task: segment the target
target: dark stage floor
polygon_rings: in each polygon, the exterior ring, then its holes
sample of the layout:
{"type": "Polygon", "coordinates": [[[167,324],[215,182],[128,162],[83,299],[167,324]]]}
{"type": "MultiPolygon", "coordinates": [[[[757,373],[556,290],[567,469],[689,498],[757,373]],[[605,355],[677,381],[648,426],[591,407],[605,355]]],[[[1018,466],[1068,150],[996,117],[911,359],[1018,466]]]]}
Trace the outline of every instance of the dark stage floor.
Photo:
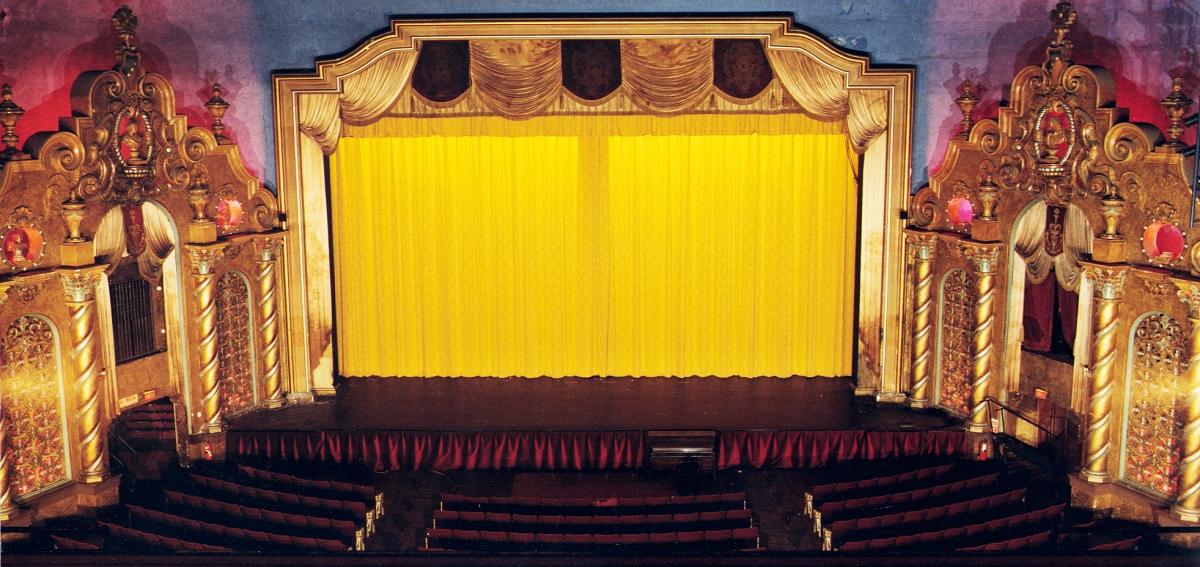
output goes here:
{"type": "Polygon", "coordinates": [[[737,430],[767,429],[771,430],[934,429],[948,425],[938,416],[855,403],[851,379],[809,378],[774,379],[666,378],[355,378],[343,380],[338,387],[336,399],[272,410],[258,410],[233,419],[231,429],[323,431],[338,430],[649,430],[678,429],[737,430]]]}

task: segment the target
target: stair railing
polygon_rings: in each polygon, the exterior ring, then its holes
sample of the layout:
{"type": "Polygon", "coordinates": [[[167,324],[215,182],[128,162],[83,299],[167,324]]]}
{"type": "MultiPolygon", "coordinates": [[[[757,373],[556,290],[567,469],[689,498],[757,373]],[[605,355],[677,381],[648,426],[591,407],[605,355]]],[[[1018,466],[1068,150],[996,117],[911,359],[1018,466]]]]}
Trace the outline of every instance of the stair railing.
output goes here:
{"type": "Polygon", "coordinates": [[[1010,438],[1022,443],[1043,454],[1048,452],[1047,456],[1050,463],[1056,467],[1065,469],[1068,465],[1067,450],[1067,440],[1065,423],[1061,431],[1056,433],[1045,427],[1036,420],[991,397],[987,397],[989,422],[999,424],[994,434],[1010,438]],[[1014,435],[1008,433],[1005,429],[1006,422],[1005,414],[1011,415],[1018,420],[1026,422],[1042,433],[1042,441],[1037,445],[1030,445],[1014,435]],[[999,413],[999,419],[995,418],[999,413]]]}

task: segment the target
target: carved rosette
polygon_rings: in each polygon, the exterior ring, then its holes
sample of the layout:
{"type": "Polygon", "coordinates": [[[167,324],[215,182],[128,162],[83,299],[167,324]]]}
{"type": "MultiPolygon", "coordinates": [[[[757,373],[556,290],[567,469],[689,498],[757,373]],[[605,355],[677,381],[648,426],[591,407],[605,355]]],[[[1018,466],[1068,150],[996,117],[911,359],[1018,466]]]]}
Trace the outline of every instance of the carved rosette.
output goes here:
{"type": "Polygon", "coordinates": [[[75,389],[77,404],[77,425],[82,466],[82,481],[86,483],[100,482],[108,476],[108,459],[106,447],[106,439],[101,426],[101,387],[98,369],[99,352],[95,329],[95,287],[99,279],[99,273],[88,270],[62,273],[61,278],[70,317],[71,343],[76,376],[75,389]]]}
{"type": "Polygon", "coordinates": [[[216,433],[222,430],[220,392],[218,377],[218,365],[215,287],[215,264],[221,253],[215,248],[189,247],[188,250],[195,286],[197,345],[196,351],[201,389],[201,414],[202,418],[201,431],[205,433],[216,433]]]}
{"type": "Polygon", "coordinates": [[[930,395],[929,386],[932,351],[930,347],[932,330],[931,318],[933,306],[932,297],[932,259],[938,235],[930,233],[906,233],[906,243],[913,252],[914,262],[914,307],[913,326],[910,404],[915,407],[924,407],[929,403],[930,395]]]}
{"type": "Polygon", "coordinates": [[[1171,510],[1182,519],[1193,522],[1200,521],[1200,285],[1191,283],[1185,284],[1179,283],[1178,297],[1187,305],[1190,328],[1190,344],[1189,360],[1184,382],[1184,422],[1179,469],[1177,499],[1171,510]]]}
{"type": "Polygon", "coordinates": [[[279,331],[276,276],[277,258],[282,239],[268,238],[255,241],[258,267],[257,279],[258,291],[259,332],[262,349],[262,371],[265,395],[264,405],[270,408],[281,407],[285,401],[280,374],[279,331]]]}
{"type": "Polygon", "coordinates": [[[975,315],[975,326],[973,334],[973,356],[971,402],[971,412],[968,422],[968,429],[973,432],[983,432],[988,429],[986,400],[991,379],[993,363],[993,350],[994,298],[995,294],[994,275],[999,257],[1000,249],[999,244],[985,244],[973,242],[964,242],[960,244],[963,255],[972,265],[976,288],[975,315]]]}
{"type": "Polygon", "coordinates": [[[1089,265],[1085,265],[1085,273],[1094,285],[1092,363],[1090,373],[1088,422],[1082,475],[1088,482],[1106,482],[1111,478],[1108,469],[1108,458],[1111,451],[1112,399],[1114,391],[1114,366],[1116,361],[1118,314],[1119,303],[1123,295],[1124,282],[1128,269],[1121,267],[1089,265]]]}

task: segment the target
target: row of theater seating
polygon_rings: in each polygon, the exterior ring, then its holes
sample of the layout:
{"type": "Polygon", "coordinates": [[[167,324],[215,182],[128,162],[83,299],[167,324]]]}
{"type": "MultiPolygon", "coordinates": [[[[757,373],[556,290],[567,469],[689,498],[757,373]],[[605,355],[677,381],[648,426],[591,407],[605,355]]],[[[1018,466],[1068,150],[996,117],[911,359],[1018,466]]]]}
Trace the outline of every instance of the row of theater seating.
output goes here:
{"type": "Polygon", "coordinates": [[[943,476],[949,473],[955,467],[955,463],[946,463],[881,476],[855,480],[830,482],[813,485],[810,490],[805,492],[806,504],[810,511],[814,501],[819,502],[836,494],[848,493],[853,491],[898,485],[902,485],[912,482],[943,476]]]}
{"type": "Polygon", "coordinates": [[[475,512],[444,510],[434,510],[433,528],[480,530],[495,530],[513,532],[568,533],[644,533],[689,530],[731,529],[752,526],[752,517],[750,509],[735,509],[671,514],[631,515],[530,515],[495,512],[475,512]]]}
{"type": "Polygon", "coordinates": [[[375,502],[376,512],[376,517],[382,516],[383,493],[375,490],[372,486],[341,481],[320,479],[309,479],[290,474],[262,469],[245,465],[237,465],[238,473],[248,478],[288,487],[292,487],[336,495],[344,495],[339,499],[350,499],[351,494],[358,497],[354,499],[371,501],[375,502]]]}
{"type": "Polygon", "coordinates": [[[101,549],[98,545],[89,542],[81,541],[63,536],[52,534],[50,537],[56,549],[74,551],[98,551],[101,549]]]}
{"type": "Polygon", "coordinates": [[[1021,487],[1001,493],[979,496],[970,499],[885,514],[876,514],[850,518],[840,518],[829,523],[827,529],[833,537],[840,537],[853,532],[892,528],[904,524],[910,525],[922,522],[933,522],[957,517],[1020,502],[1024,498],[1027,488],[1021,487]]]}
{"type": "Polygon", "coordinates": [[[190,518],[167,512],[155,510],[127,503],[131,518],[140,521],[163,525],[198,534],[207,534],[227,539],[236,542],[243,542],[245,547],[266,546],[332,551],[339,551],[361,549],[361,540],[354,546],[349,547],[339,540],[335,539],[298,536],[232,526],[190,518]]]}
{"type": "MultiPolygon", "coordinates": [[[[1014,551],[1022,549],[1043,547],[1043,545],[1050,543],[1050,530],[1044,530],[1030,535],[1003,539],[997,542],[993,542],[955,549],[959,551],[1014,551]]],[[[875,551],[890,550],[902,547],[899,543],[894,542],[894,538],[876,538],[858,542],[851,542],[841,546],[841,551],[875,551]]]]}
{"type": "Polygon", "coordinates": [[[475,497],[452,494],[442,494],[439,508],[446,510],[519,513],[532,515],[579,514],[607,515],[698,512],[746,507],[746,496],[744,492],[731,493],[677,496],[596,499],[580,498],[496,497],[475,497]]]}
{"type": "Polygon", "coordinates": [[[425,546],[426,550],[441,549],[461,549],[499,551],[539,551],[552,552],[593,551],[610,552],[619,551],[638,552],[653,549],[661,551],[668,550],[673,546],[687,546],[688,551],[709,550],[756,549],[759,545],[759,534],[756,527],[734,529],[648,533],[612,534],[574,534],[457,530],[434,528],[427,530],[425,546]]]}
{"type": "MultiPolygon", "coordinates": [[[[977,517],[971,521],[948,525],[931,521],[902,525],[890,530],[885,527],[853,531],[840,538],[842,548],[860,546],[863,541],[876,540],[875,547],[902,547],[919,544],[932,546],[962,538],[975,538],[988,534],[999,534],[1026,529],[1030,526],[1045,525],[1049,522],[1056,521],[1065,509],[1065,504],[1056,504],[1027,512],[1010,512],[993,518],[977,517]]],[[[826,548],[832,547],[832,531],[826,530],[824,544],[826,548]]]]}
{"type": "Polygon", "coordinates": [[[354,520],[331,518],[315,514],[294,513],[222,501],[169,489],[163,489],[168,505],[207,511],[235,518],[242,518],[252,522],[285,525],[301,528],[307,528],[335,533],[344,541],[355,541],[357,537],[364,537],[366,533],[356,534],[359,529],[354,520]]]}
{"type": "Polygon", "coordinates": [[[827,523],[833,518],[840,518],[868,513],[881,507],[902,505],[949,498],[960,494],[979,490],[995,484],[999,479],[999,472],[985,475],[926,487],[886,493],[873,496],[830,501],[821,504],[815,508],[814,518],[827,523]]]}
{"type": "Polygon", "coordinates": [[[1092,545],[1088,547],[1088,551],[1125,551],[1135,549],[1144,536],[1139,535],[1110,542],[1092,545]]]}
{"type": "Polygon", "coordinates": [[[201,552],[231,552],[231,548],[192,542],[172,537],[164,536],[155,533],[100,520],[99,525],[105,529],[112,537],[160,548],[178,551],[201,552]]]}
{"type": "Polygon", "coordinates": [[[374,499],[372,498],[370,508],[363,500],[349,500],[319,497],[251,486],[228,480],[190,473],[189,478],[198,485],[213,491],[236,495],[256,501],[275,503],[294,507],[315,509],[333,513],[340,513],[347,517],[364,518],[367,524],[367,534],[372,533],[375,516],[374,499]]]}

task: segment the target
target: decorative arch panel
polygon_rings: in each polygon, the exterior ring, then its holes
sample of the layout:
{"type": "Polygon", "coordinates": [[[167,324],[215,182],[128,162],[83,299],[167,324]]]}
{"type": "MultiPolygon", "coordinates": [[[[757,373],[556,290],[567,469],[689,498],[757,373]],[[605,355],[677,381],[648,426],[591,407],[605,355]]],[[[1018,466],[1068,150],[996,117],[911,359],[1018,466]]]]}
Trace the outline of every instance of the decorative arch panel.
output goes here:
{"type": "Polygon", "coordinates": [[[218,363],[218,380],[220,387],[222,414],[228,415],[254,407],[256,399],[254,372],[253,343],[250,308],[250,292],[245,276],[235,271],[226,272],[218,281],[216,291],[218,363]]]}
{"type": "Polygon", "coordinates": [[[36,315],[23,315],[7,327],[2,338],[3,365],[0,369],[0,403],[7,440],[4,450],[10,471],[10,489],[14,497],[21,498],[70,478],[61,380],[59,347],[53,326],[47,319],[36,315]]]}
{"type": "Polygon", "coordinates": [[[938,404],[964,416],[970,413],[972,374],[972,346],[974,307],[973,279],[966,270],[952,269],[944,276],[940,294],[941,302],[938,404]]]}
{"type": "Polygon", "coordinates": [[[1168,496],[1174,496],[1177,491],[1181,436],[1184,424],[1184,393],[1180,379],[1187,368],[1188,340],[1186,327],[1167,313],[1150,313],[1139,318],[1130,338],[1129,367],[1127,378],[1127,404],[1124,447],[1123,477],[1126,481],[1168,496]]]}

